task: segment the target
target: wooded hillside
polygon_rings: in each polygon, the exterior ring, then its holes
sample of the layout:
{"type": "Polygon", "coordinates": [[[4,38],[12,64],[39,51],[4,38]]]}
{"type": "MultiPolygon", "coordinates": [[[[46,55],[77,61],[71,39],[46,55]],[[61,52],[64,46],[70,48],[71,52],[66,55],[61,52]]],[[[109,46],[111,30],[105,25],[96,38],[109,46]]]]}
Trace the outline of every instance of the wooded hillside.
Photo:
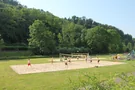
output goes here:
{"type": "Polygon", "coordinates": [[[105,25],[95,21],[90,18],[73,16],[69,18],[60,18],[47,11],[45,11],[41,9],[28,8],[14,0],[0,0],[0,40],[0,45],[11,46],[28,46],[32,49],[35,54],[48,54],[64,52],[63,53],[79,52],[100,53],[113,53],[130,51],[135,48],[134,41],[135,41],[132,37],[132,36],[128,34],[124,34],[124,32],[116,27],[105,24],[105,25]]]}

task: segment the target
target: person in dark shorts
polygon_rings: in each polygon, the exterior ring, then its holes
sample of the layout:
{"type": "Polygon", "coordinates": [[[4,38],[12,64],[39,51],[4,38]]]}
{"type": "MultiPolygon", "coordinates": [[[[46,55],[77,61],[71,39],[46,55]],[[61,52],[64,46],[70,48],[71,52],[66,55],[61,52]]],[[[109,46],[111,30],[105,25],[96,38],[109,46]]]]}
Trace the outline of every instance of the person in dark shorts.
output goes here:
{"type": "Polygon", "coordinates": [[[71,63],[71,59],[70,56],[68,62],[71,63]]]}
{"type": "Polygon", "coordinates": [[[90,63],[92,63],[92,59],[90,59],[90,63]]]}
{"type": "Polygon", "coordinates": [[[100,62],[99,58],[97,62],[99,63],[100,62]]]}
{"type": "Polygon", "coordinates": [[[68,67],[68,62],[69,61],[65,60],[65,66],[68,67]]]}
{"type": "Polygon", "coordinates": [[[65,65],[69,65],[68,64],[65,60],[65,65]]]}
{"type": "Polygon", "coordinates": [[[117,54],[115,57],[116,61],[117,59],[117,54]]]}
{"type": "Polygon", "coordinates": [[[98,64],[100,61],[101,60],[97,57],[98,61],[97,59],[98,64]]]}

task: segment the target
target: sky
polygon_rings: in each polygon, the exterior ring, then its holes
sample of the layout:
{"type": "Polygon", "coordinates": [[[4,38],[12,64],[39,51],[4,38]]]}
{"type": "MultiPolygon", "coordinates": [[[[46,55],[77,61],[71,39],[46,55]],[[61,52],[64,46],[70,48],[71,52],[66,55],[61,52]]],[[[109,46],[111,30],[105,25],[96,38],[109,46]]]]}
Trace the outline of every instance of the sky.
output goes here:
{"type": "Polygon", "coordinates": [[[43,9],[44,11],[48,11],[57,16],[61,18],[68,17],[66,18],[71,17],[74,15],[78,16],[79,17],[85,16],[86,18],[90,18],[100,23],[105,24],[111,25],[116,27],[123,31],[126,34],[131,34],[135,39],[135,32],[134,34],[135,26],[135,0],[18,0],[22,5],[26,5],[28,8],[32,8],[43,9]]]}

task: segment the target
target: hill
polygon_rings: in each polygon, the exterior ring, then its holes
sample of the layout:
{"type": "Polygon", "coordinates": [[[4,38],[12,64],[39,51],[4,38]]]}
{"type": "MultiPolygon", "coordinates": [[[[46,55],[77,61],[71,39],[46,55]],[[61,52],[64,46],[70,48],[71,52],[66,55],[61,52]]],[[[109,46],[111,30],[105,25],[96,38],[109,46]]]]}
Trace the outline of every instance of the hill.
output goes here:
{"type": "Polygon", "coordinates": [[[90,18],[73,16],[69,18],[60,18],[47,11],[45,11],[41,9],[27,8],[26,6],[22,5],[15,0],[0,0],[0,33],[1,37],[0,39],[4,41],[4,45],[9,46],[9,45],[18,46],[30,46],[35,54],[54,54],[62,52],[64,53],[77,52],[101,53],[113,53],[131,51],[134,47],[134,42],[132,36],[128,34],[123,34],[125,33],[121,30],[113,26],[107,25],[108,24],[105,25],[95,21],[90,18]]]}

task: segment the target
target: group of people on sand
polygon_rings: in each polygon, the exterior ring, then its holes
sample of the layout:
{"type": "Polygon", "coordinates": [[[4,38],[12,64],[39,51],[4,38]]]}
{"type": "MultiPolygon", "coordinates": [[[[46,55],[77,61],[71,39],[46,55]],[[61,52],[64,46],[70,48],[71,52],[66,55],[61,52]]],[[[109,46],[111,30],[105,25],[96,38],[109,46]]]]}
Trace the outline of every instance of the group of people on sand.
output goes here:
{"type": "MultiPolygon", "coordinates": [[[[70,57],[66,57],[65,55],[64,59],[65,65],[68,65],[68,62],[71,63],[71,58],[70,57]]],[[[54,61],[53,57],[52,56],[51,62],[53,65],[54,61]]]]}
{"type": "MultiPolygon", "coordinates": [[[[64,62],[67,67],[69,62],[70,64],[71,62],[71,57],[68,57],[64,56],[64,62]]],[[[92,59],[87,57],[86,58],[86,63],[88,60],[91,64],[92,63],[92,59]]],[[[31,63],[29,58],[28,61],[28,66],[31,66],[31,63]]],[[[52,56],[51,62],[53,65],[54,61],[53,57],[52,56]]],[[[101,62],[100,61],[100,60],[97,56],[97,63],[101,62]]]]}
{"type": "Polygon", "coordinates": [[[70,64],[71,62],[71,58],[69,57],[64,56],[64,62],[67,67],[69,62],[70,64]]]}
{"type": "MultiPolygon", "coordinates": [[[[26,65],[31,66],[31,63],[29,58],[28,60],[28,64],[26,65]]],[[[51,62],[53,65],[54,61],[53,58],[52,56],[51,62]]]]}
{"type": "MultiPolygon", "coordinates": [[[[86,63],[88,60],[91,64],[93,60],[92,59],[92,58],[86,56],[86,63]]],[[[97,57],[96,61],[97,59],[97,63],[101,62],[99,61],[101,60],[97,57]]]]}
{"type": "MultiPolygon", "coordinates": [[[[66,58],[68,57],[64,57],[65,66],[66,65],[68,65],[68,62],[71,63],[71,58],[70,57],[66,58]]],[[[28,66],[31,66],[31,63],[29,58],[28,61],[28,66]]],[[[52,56],[51,62],[53,65],[54,61],[54,60],[52,56]]]]}
{"type": "Polygon", "coordinates": [[[119,54],[115,54],[117,55],[113,56],[113,60],[120,60],[120,55],[119,54]]]}
{"type": "MultiPolygon", "coordinates": [[[[64,56],[64,60],[65,66],[68,66],[68,63],[71,63],[71,58],[69,57],[64,56]]],[[[52,56],[51,62],[53,65],[54,61],[53,57],[52,56]]]]}

